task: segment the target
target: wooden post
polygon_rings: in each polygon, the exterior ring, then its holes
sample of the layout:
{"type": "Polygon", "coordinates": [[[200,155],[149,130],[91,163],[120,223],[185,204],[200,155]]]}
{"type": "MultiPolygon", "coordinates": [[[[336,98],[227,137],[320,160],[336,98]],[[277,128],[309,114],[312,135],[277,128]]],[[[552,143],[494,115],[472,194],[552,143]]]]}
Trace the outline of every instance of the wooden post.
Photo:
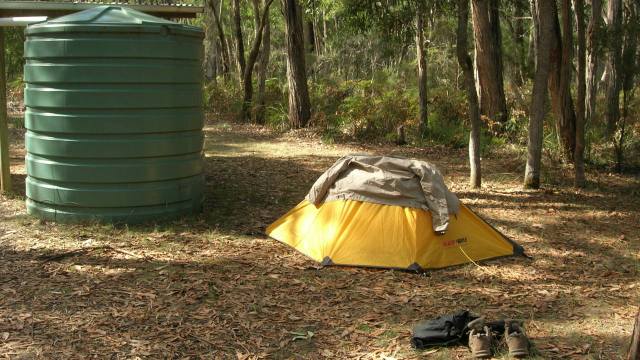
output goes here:
{"type": "Polygon", "coordinates": [[[639,309],[635,319],[634,327],[632,335],[631,342],[628,353],[627,360],[640,360],[640,309],[639,309]]]}
{"type": "Polygon", "coordinates": [[[4,29],[0,27],[0,193],[5,193],[10,192],[12,187],[11,184],[10,165],[8,139],[8,124],[6,100],[5,51],[4,29]]]}

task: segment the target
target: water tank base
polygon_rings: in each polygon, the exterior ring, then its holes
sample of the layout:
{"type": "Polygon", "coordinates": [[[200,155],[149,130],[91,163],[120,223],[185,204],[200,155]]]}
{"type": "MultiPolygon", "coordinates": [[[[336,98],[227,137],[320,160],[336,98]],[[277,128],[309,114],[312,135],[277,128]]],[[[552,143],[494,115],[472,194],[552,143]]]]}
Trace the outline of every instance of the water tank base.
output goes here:
{"type": "Polygon", "coordinates": [[[165,221],[201,212],[202,208],[202,203],[201,199],[180,202],[158,206],[148,206],[132,208],[79,208],[55,205],[38,202],[27,198],[26,203],[27,211],[29,214],[48,221],[53,221],[61,223],[117,223],[136,224],[148,222],[152,222],[165,221]]]}

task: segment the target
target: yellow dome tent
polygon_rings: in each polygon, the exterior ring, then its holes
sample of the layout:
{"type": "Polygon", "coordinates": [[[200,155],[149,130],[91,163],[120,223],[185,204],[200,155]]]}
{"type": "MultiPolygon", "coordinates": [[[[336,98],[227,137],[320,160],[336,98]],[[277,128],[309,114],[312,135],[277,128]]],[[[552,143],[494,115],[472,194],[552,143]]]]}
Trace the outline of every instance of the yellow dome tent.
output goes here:
{"type": "Polygon", "coordinates": [[[266,233],[271,237],[289,245],[324,265],[347,265],[422,270],[439,268],[510,255],[523,255],[523,249],[492,227],[467,207],[458,203],[457,198],[446,189],[441,175],[431,164],[421,161],[390,157],[349,156],[341,159],[318,179],[305,199],[266,229],[266,233]]]}

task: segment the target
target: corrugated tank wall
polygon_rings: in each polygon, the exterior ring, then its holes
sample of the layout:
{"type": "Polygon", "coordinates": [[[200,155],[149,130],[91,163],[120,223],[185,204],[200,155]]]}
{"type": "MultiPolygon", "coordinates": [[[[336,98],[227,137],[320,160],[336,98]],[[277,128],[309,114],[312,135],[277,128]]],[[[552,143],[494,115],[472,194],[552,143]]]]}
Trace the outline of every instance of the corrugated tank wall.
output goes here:
{"type": "Polygon", "coordinates": [[[26,166],[27,170],[26,191],[28,212],[44,219],[67,222],[96,221],[133,223],[174,217],[200,210],[203,198],[203,121],[201,71],[203,33],[200,29],[174,23],[122,7],[102,6],[29,27],[26,31],[24,80],[25,84],[26,166]]]}

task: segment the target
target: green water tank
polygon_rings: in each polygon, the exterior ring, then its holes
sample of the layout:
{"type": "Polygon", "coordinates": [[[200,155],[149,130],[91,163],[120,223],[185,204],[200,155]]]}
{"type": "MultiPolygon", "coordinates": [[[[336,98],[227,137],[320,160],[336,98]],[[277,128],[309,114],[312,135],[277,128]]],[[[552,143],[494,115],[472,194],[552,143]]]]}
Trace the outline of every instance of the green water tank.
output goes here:
{"type": "Polygon", "coordinates": [[[203,172],[202,44],[203,32],[198,28],[175,23],[120,6],[98,6],[88,10],[30,26],[26,30],[24,80],[25,84],[26,166],[27,170],[26,191],[28,212],[43,219],[67,222],[99,221],[132,223],[170,218],[199,211],[203,200],[204,179],[203,172]]]}

